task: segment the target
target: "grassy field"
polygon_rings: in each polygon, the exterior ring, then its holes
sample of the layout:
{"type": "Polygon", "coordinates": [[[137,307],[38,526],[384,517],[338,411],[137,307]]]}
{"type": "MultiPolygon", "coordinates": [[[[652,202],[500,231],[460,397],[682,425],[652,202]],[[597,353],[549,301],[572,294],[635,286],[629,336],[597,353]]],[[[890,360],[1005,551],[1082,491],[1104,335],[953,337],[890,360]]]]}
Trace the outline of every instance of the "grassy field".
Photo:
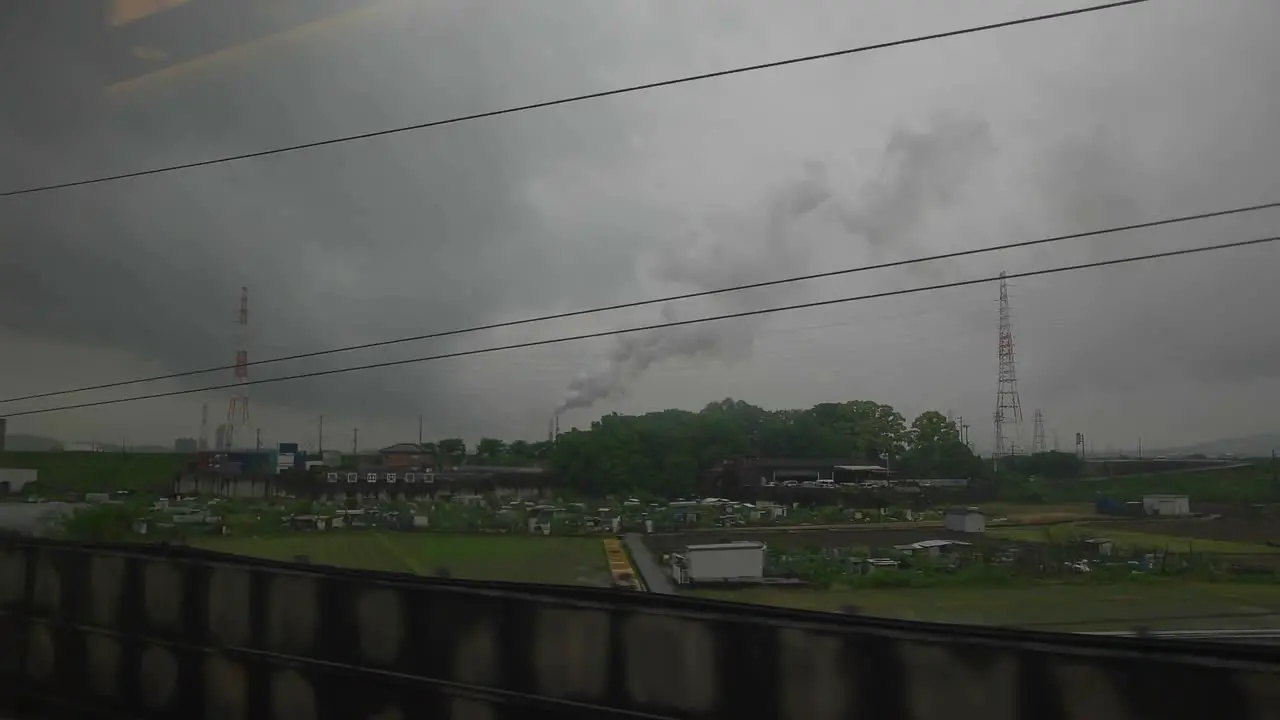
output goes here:
{"type": "Polygon", "coordinates": [[[1066,521],[1088,519],[1097,517],[1095,505],[1091,503],[1078,502],[1072,503],[1040,504],[1028,504],[996,502],[992,503],[983,503],[979,506],[989,518],[1006,517],[1010,523],[1053,523],[1066,521]]]}
{"type": "Polygon", "coordinates": [[[308,556],[313,563],[355,568],[432,575],[446,567],[455,578],[602,586],[611,585],[602,545],[598,538],[485,535],[452,535],[428,533],[336,532],[260,537],[211,537],[192,543],[207,549],[249,556],[291,561],[301,555],[308,556]]]}
{"type": "Polygon", "coordinates": [[[864,614],[912,620],[979,624],[1024,625],[1047,630],[1127,630],[1140,624],[1153,629],[1267,627],[1280,627],[1280,584],[1202,583],[1144,581],[1109,585],[1063,583],[1013,588],[955,587],[829,591],[763,588],[737,591],[698,591],[695,595],[729,601],[826,611],[838,611],[851,604],[864,614]]]}
{"type": "Polygon", "coordinates": [[[34,492],[47,495],[68,492],[95,492],[128,489],[140,492],[169,492],[174,474],[185,468],[195,457],[177,454],[153,453],[38,452],[4,451],[0,453],[0,467],[38,470],[38,488],[34,492]]]}
{"type": "Polygon", "coordinates": [[[1084,537],[1104,537],[1112,540],[1117,546],[1144,549],[1166,549],[1170,552],[1185,553],[1191,552],[1221,554],[1269,554],[1280,553],[1280,548],[1256,543],[1189,538],[1180,536],[1127,531],[1123,529],[1123,523],[1071,523],[1038,527],[1001,527],[997,525],[989,526],[986,534],[993,537],[1028,542],[1067,542],[1084,537]]]}

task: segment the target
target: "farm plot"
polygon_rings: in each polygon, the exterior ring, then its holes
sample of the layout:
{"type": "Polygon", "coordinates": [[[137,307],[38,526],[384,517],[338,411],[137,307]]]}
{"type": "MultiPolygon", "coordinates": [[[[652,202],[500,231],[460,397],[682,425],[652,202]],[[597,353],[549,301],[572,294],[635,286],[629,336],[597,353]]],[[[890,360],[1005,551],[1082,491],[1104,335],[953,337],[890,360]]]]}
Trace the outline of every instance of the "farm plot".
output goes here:
{"type": "Polygon", "coordinates": [[[1211,518],[1149,520],[1136,521],[1124,524],[1124,530],[1134,532],[1156,534],[1203,540],[1264,545],[1268,542],[1280,542],[1280,522],[1268,519],[1252,519],[1225,517],[1211,518]]]}
{"type": "Polygon", "coordinates": [[[839,611],[853,605],[861,614],[911,620],[1028,627],[1060,631],[1127,630],[1139,625],[1154,629],[1280,627],[1280,584],[1190,583],[1172,580],[1110,584],[1044,583],[1026,587],[946,587],[894,589],[822,590],[754,589],[734,591],[698,591],[693,594],[721,600],[825,611],[839,611]]]}

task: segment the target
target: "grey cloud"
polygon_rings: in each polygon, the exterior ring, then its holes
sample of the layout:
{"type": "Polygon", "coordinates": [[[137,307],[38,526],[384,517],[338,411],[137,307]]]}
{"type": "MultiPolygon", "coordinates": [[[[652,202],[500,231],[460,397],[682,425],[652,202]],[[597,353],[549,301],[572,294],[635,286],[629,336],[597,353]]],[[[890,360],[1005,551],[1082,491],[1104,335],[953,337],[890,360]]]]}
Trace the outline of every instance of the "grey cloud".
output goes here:
{"type": "MultiPolygon", "coordinates": [[[[0,333],[122,349],[179,370],[229,363],[235,346],[233,319],[240,284],[251,286],[254,358],[463,327],[573,286],[569,281],[554,288],[534,279],[559,263],[528,238],[533,218],[521,216],[523,181],[536,157],[590,147],[590,133],[572,133],[579,119],[542,117],[515,126],[501,120],[7,201],[3,225],[11,242],[0,265],[6,307],[23,307],[0,320],[0,333]],[[559,128],[535,144],[525,139],[550,123],[559,128]],[[529,283],[508,271],[521,267],[529,283]]],[[[396,47],[354,35],[348,53],[301,55],[269,77],[241,77],[234,86],[171,91],[120,101],[80,130],[91,135],[84,142],[27,146],[25,167],[9,168],[6,187],[157,166],[502,106],[532,98],[500,60],[504,44],[477,48],[447,27],[440,27],[426,52],[407,37],[396,47]],[[451,59],[444,72],[421,72],[423,58],[451,59]]],[[[333,408],[376,415],[426,407],[452,417],[467,405],[451,401],[448,372],[421,366],[393,371],[357,373],[330,380],[257,386],[252,392],[261,401],[318,410],[333,408]]],[[[251,370],[259,378],[447,350],[459,343],[437,342],[251,370]]],[[[477,34],[510,32],[507,21],[473,25],[477,34]]],[[[230,373],[192,379],[199,384],[227,382],[230,373]]]]}
{"type": "MultiPolygon", "coordinates": [[[[148,371],[230,361],[236,289],[252,287],[258,357],[646,297],[665,290],[906,257],[1272,199],[1280,192],[1274,128],[1280,120],[1280,99],[1268,70],[1280,62],[1271,33],[1280,9],[1269,3],[1172,1],[1053,24],[953,40],[138,181],[0,201],[0,337],[11,357],[62,340],[84,349],[83,367],[67,384],[116,379],[95,374],[95,348],[118,359],[132,353],[148,371]],[[789,180],[806,158],[822,163],[831,197],[789,224],[774,251],[765,209],[748,201],[789,180]]],[[[263,148],[994,20],[1026,11],[1008,1],[971,9],[940,1],[868,13],[844,3],[787,4],[713,0],[679,7],[641,2],[518,3],[498,14],[461,0],[431,3],[430,16],[363,26],[266,66],[234,69],[188,93],[124,103],[78,127],[57,113],[0,105],[0,171],[4,188],[263,148]]],[[[1222,387],[1248,382],[1258,398],[1274,390],[1272,253],[1259,251],[1015,282],[1015,316],[1024,406],[1044,408],[1054,424],[1122,438],[1137,421],[1175,441],[1195,431],[1194,423],[1150,418],[1233,404],[1211,435],[1266,429],[1270,415],[1222,387]]],[[[690,362],[655,362],[598,410],[691,406],[729,394],[773,406],[870,395],[910,410],[944,406],[973,419],[989,417],[994,388],[994,289],[977,289],[692,333],[670,347],[632,338],[616,347],[640,358],[705,346],[690,362]],[[786,360],[752,348],[775,341],[769,330],[851,319],[857,323],[814,346],[785,341],[786,360]],[[887,305],[934,308],[929,315],[896,314],[887,305]]],[[[254,398],[297,412],[363,415],[402,434],[421,409],[438,433],[541,435],[546,415],[568,380],[536,362],[573,366],[585,351],[576,348],[334,377],[258,389],[254,398]]],[[[796,289],[793,297],[856,292],[1274,233],[1275,214],[1130,235],[796,289]]],[[[24,91],[95,82],[90,62],[58,65],[74,42],[42,52],[18,85],[24,91]]],[[[304,362],[287,372],[499,342],[510,332],[304,362]]],[[[172,427],[122,405],[110,421],[164,437],[172,427]]],[[[528,329],[529,337],[621,323],[610,316],[528,329]]],[[[756,292],[735,300],[745,306],[777,301],[777,295],[756,292]]],[[[698,313],[727,307],[717,300],[696,305],[698,313]]]]}
{"type": "Polygon", "coordinates": [[[873,181],[860,191],[852,209],[845,216],[846,227],[877,251],[892,246],[895,250],[911,249],[915,241],[909,235],[930,208],[952,202],[966,186],[979,162],[990,159],[996,148],[988,126],[982,119],[970,117],[938,117],[924,129],[896,127],[886,144],[882,161],[873,181]]]}

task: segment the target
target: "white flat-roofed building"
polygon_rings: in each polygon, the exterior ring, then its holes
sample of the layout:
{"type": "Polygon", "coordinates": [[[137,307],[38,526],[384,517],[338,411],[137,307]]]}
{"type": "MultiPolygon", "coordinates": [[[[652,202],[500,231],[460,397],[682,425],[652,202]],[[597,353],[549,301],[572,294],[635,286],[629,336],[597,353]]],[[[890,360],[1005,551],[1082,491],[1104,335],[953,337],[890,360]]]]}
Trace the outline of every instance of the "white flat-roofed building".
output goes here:
{"type": "Polygon", "coordinates": [[[672,574],[677,583],[682,584],[705,582],[724,582],[736,580],[756,580],[764,576],[766,544],[756,541],[739,541],[735,542],[687,546],[683,551],[672,555],[672,574]]]}
{"type": "Polygon", "coordinates": [[[1186,516],[1191,514],[1189,503],[1189,496],[1185,495],[1161,494],[1151,494],[1142,496],[1143,511],[1146,515],[1171,516],[1186,516]]]}

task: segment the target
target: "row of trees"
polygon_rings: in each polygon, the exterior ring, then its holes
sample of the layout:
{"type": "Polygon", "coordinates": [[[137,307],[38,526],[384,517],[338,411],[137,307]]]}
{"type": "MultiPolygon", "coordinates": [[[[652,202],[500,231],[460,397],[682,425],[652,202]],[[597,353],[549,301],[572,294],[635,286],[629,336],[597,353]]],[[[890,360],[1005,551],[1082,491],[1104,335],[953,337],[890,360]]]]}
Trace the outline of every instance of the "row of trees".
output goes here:
{"type": "Polygon", "coordinates": [[[910,423],[891,406],[869,401],[823,403],[807,409],[770,411],[739,400],[728,399],[710,404],[698,412],[667,410],[638,416],[606,415],[585,430],[573,429],[559,437],[545,463],[560,474],[573,489],[590,495],[641,491],[667,497],[693,495],[701,473],[725,459],[738,456],[805,458],[847,458],[850,462],[887,463],[899,473],[917,477],[972,477],[981,472],[982,462],[961,439],[958,427],[939,412],[927,411],[910,423]]]}
{"type": "MultiPolygon", "coordinates": [[[[520,440],[509,442],[494,438],[482,438],[474,448],[469,448],[463,438],[446,438],[438,441],[421,443],[425,452],[440,459],[440,464],[457,466],[467,464],[522,466],[544,464],[550,456],[554,444],[549,441],[528,442],[520,440]]],[[[359,455],[344,455],[344,462],[351,464],[376,461],[376,456],[371,449],[359,455]]]]}
{"type": "MultiPolygon", "coordinates": [[[[990,480],[990,468],[962,441],[959,428],[941,412],[925,411],[910,422],[890,405],[863,400],[819,404],[807,409],[767,410],[740,400],[727,399],[706,405],[701,411],[667,410],[635,416],[611,414],[594,421],[587,429],[573,428],[555,441],[528,442],[483,438],[470,450],[462,439],[451,438],[426,445],[448,464],[524,465],[539,464],[556,471],[572,489],[586,494],[643,493],[671,497],[694,494],[701,473],[727,458],[746,456],[800,458],[843,458],[855,463],[888,464],[898,476],[921,478],[954,477],[990,480]]],[[[1053,479],[1078,477],[1080,464],[1073,454],[1044,453],[1006,460],[1006,469],[1024,478],[1029,475],[1053,479]]]]}

